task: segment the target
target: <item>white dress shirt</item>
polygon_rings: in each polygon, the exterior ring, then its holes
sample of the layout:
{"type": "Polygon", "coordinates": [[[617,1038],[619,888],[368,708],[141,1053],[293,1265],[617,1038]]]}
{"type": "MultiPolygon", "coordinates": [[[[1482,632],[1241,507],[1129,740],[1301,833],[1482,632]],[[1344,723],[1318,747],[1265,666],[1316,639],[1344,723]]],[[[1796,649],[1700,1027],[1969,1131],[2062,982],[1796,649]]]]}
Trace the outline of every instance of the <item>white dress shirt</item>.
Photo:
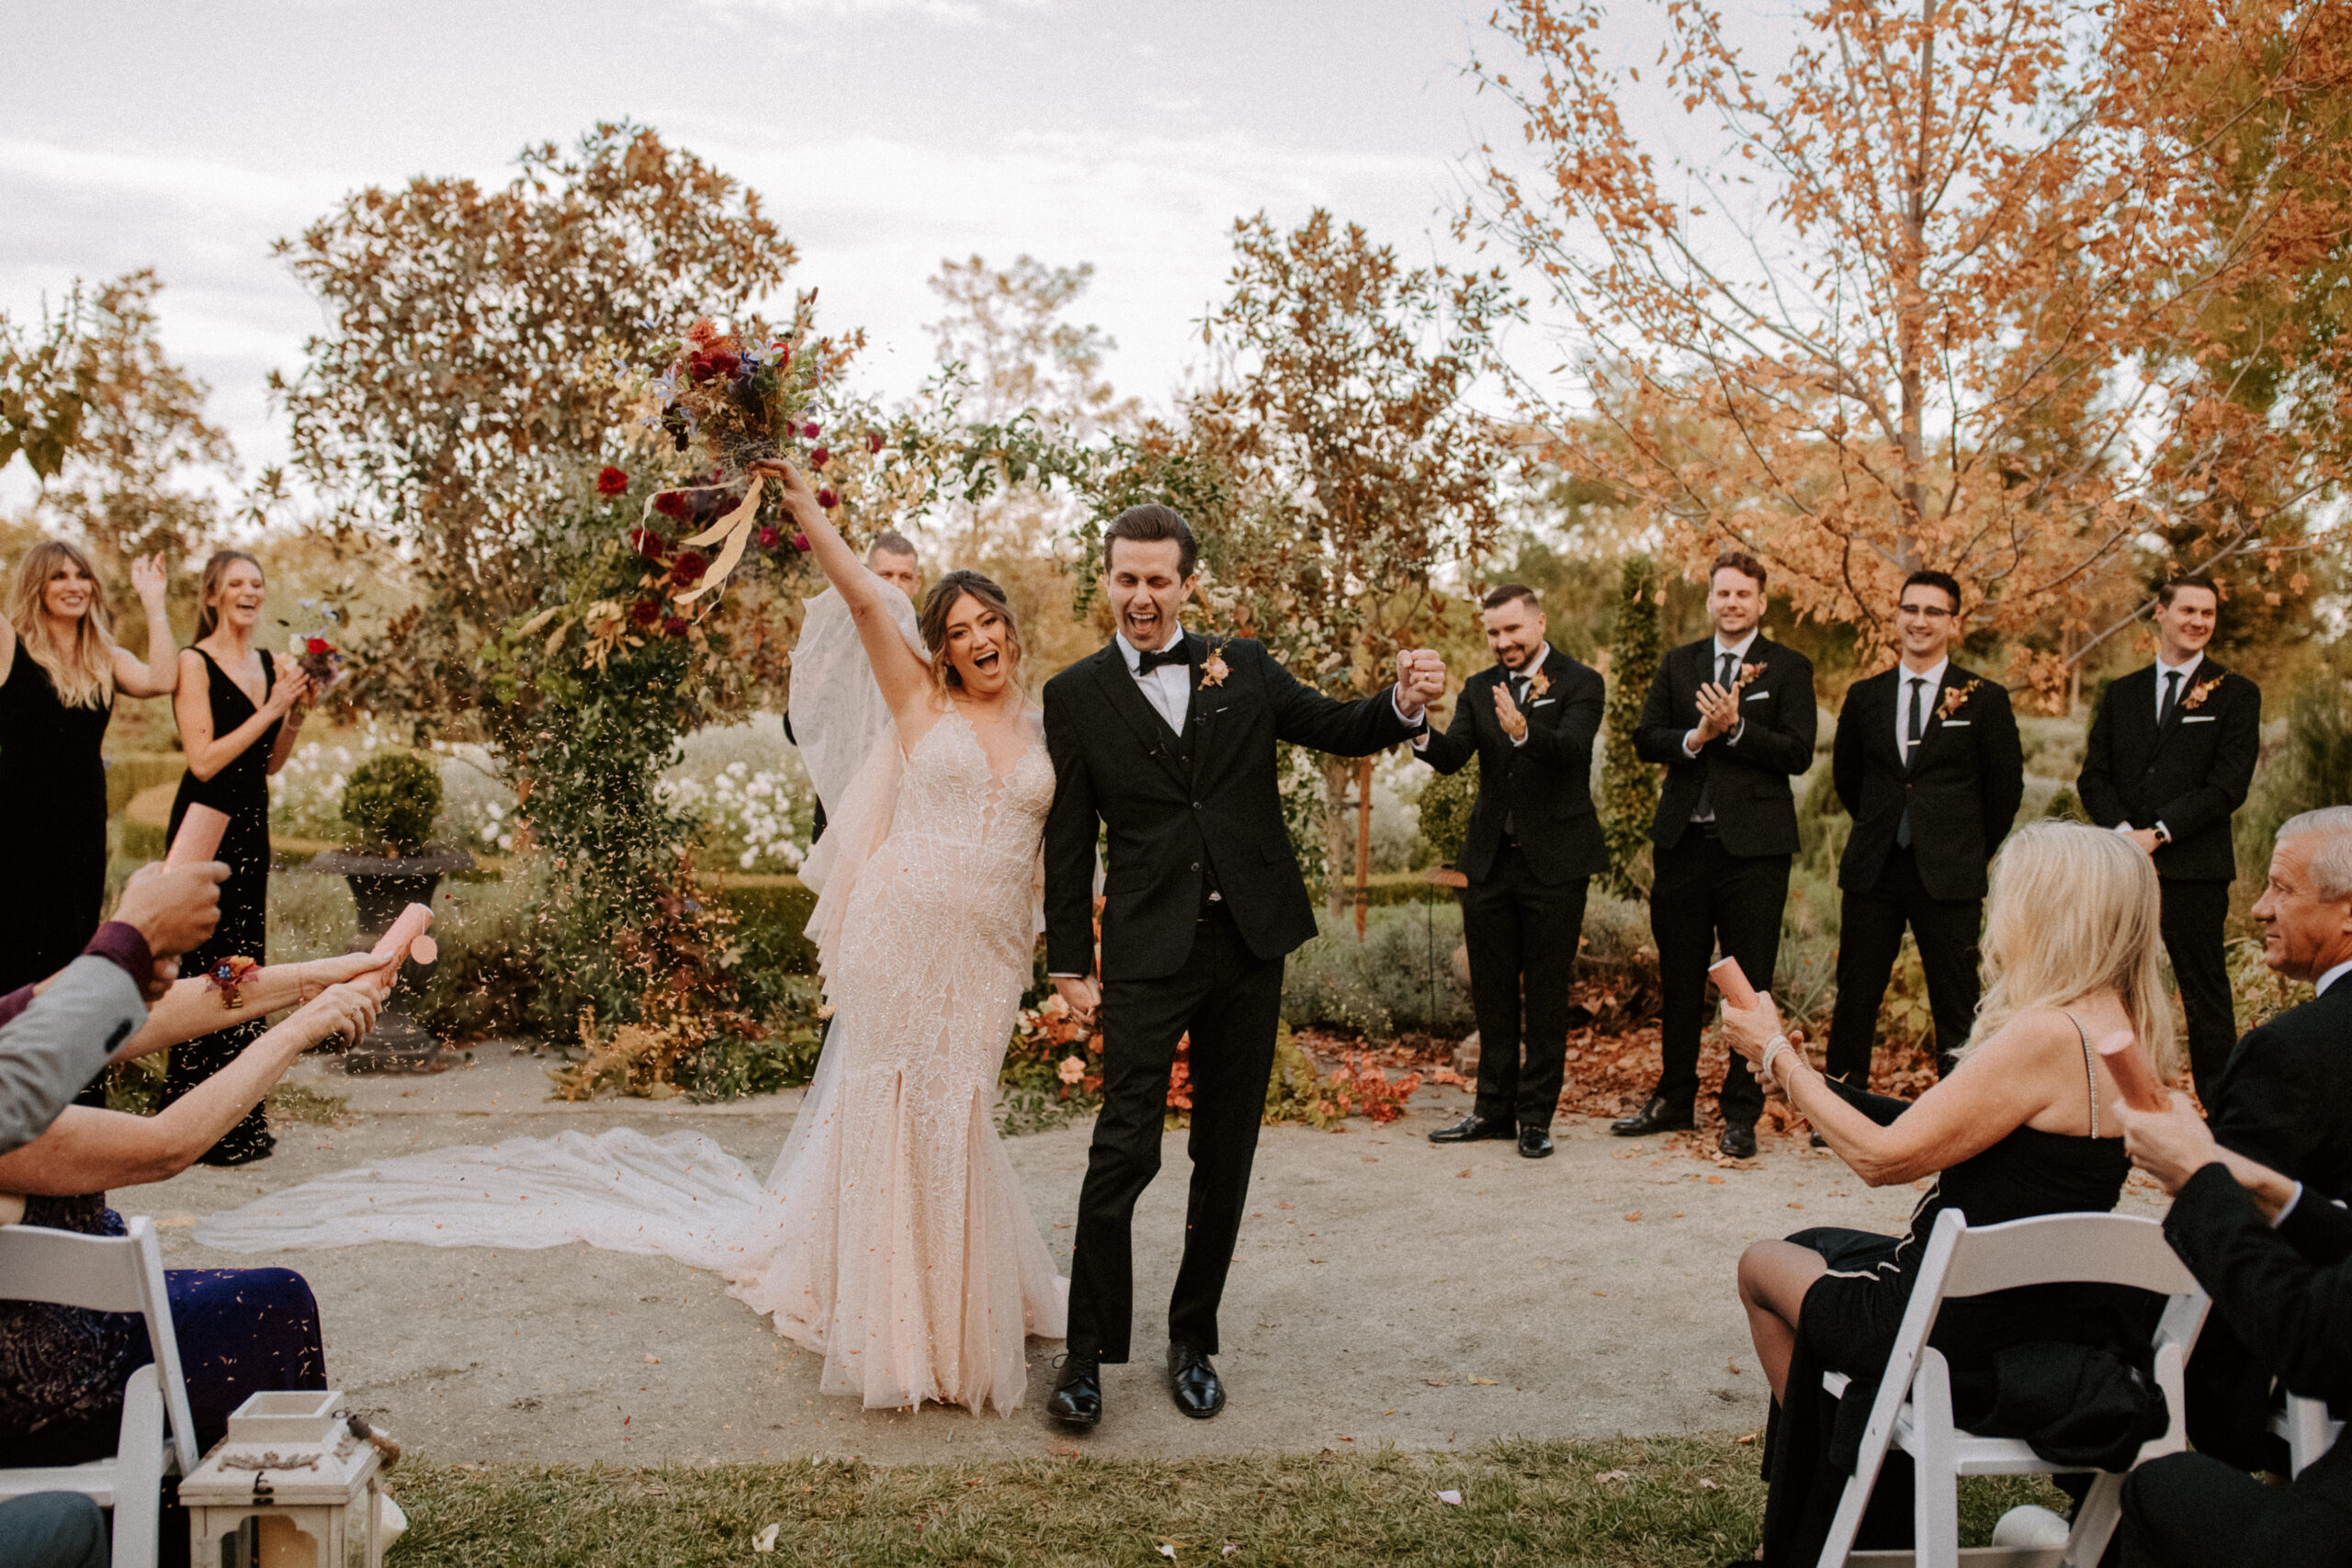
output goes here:
{"type": "Polygon", "coordinates": [[[1915,672],[1905,664],[1897,664],[1898,681],[1894,722],[1897,755],[1908,765],[1911,760],[1908,712],[1914,681],[1925,682],[1918,689],[1921,702],[1922,739],[1932,719],[1939,690],[1949,666],[1948,655],[1925,671],[1915,672]]]}
{"type": "Polygon", "coordinates": [[[2324,995],[2335,982],[2348,975],[2352,975],[2352,961],[2347,961],[2332,967],[2320,976],[2315,985],[2315,994],[2324,995]]]}
{"type": "MultiPolygon", "coordinates": [[[[1717,683],[1724,654],[1732,655],[1736,661],[1735,672],[1747,662],[1747,653],[1761,633],[1758,628],[1752,630],[1736,643],[1725,645],[1717,637],[1711,649],[1711,661],[1705,682],[1717,683]]],[[[1685,735],[1683,746],[1686,756],[1696,759],[1701,749],[1693,743],[1697,731],[1695,728],[1685,735]]],[[[1729,733],[1728,743],[1736,745],[1744,731],[1744,715],[1729,733]]]]}
{"type": "MultiPolygon", "coordinates": [[[[1191,682],[1189,664],[1183,660],[1161,664],[1148,673],[1140,671],[1140,652],[1119,632],[1114,639],[1126,666],[1146,698],[1174,732],[1181,736],[1189,716],[1191,682]]],[[[1167,648],[1180,647],[1186,633],[1180,625],[1167,648]]]]}
{"type": "Polygon", "coordinates": [[[2177,667],[2166,665],[2160,655],[2154,663],[2156,672],[2154,707],[2155,716],[2161,720],[2165,703],[2166,677],[2177,671],[2181,677],[2176,688],[2177,700],[2185,700],[2190,689],[2194,686],[2196,673],[2204,657],[2201,651],[2194,655],[2185,663],[2177,667]]]}

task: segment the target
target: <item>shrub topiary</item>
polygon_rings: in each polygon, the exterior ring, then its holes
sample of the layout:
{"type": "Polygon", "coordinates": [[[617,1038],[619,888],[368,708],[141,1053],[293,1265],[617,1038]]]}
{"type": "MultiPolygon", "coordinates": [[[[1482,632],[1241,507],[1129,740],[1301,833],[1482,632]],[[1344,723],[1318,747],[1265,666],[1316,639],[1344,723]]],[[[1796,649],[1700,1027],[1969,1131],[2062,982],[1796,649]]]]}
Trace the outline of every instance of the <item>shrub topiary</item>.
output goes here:
{"type": "Polygon", "coordinates": [[[341,814],[353,831],[353,849],[396,857],[412,856],[421,852],[441,808],[442,784],[436,766],[426,757],[404,750],[378,752],[353,771],[341,799],[341,814]]]}

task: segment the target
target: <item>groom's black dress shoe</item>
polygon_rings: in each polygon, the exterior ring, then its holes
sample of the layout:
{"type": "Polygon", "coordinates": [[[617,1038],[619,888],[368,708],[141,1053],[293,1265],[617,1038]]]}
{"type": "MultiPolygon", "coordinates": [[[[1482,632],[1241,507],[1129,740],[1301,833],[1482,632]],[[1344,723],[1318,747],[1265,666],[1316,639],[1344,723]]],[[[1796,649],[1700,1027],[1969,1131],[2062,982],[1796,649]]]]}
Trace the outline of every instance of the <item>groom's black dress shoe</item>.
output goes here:
{"type": "Polygon", "coordinates": [[[1058,1383],[1046,1403],[1046,1413],[1055,1419],[1071,1427],[1092,1427],[1098,1424],[1102,1411],[1099,1359],[1072,1352],[1062,1358],[1058,1383]]]}
{"type": "Polygon", "coordinates": [[[1204,1419],[1217,1415],[1225,1406],[1226,1395],[1219,1377],[1206,1354],[1190,1346],[1171,1342],[1167,1355],[1170,1390],[1178,1408],[1188,1416],[1204,1419]]]}
{"type": "Polygon", "coordinates": [[[1510,1121],[1494,1120],[1474,1113],[1454,1123],[1436,1130],[1428,1134],[1430,1141],[1438,1145],[1486,1140],[1509,1140],[1516,1135],[1514,1123],[1510,1121]]]}
{"type": "Polygon", "coordinates": [[[1736,1159],[1754,1158],[1758,1151],[1754,1123],[1729,1122],[1724,1128],[1719,1143],[1720,1153],[1736,1159]]]}
{"type": "Polygon", "coordinates": [[[1531,1159],[1548,1157],[1554,1151],[1554,1145],[1547,1129],[1532,1125],[1521,1127],[1518,1134],[1518,1151],[1521,1156],[1531,1159]]]}
{"type": "Polygon", "coordinates": [[[1611,1123],[1611,1132],[1617,1136],[1641,1136],[1666,1131],[1689,1130],[1695,1126],[1694,1112],[1689,1108],[1675,1110],[1662,1096],[1653,1095],[1641,1110],[1611,1123]]]}

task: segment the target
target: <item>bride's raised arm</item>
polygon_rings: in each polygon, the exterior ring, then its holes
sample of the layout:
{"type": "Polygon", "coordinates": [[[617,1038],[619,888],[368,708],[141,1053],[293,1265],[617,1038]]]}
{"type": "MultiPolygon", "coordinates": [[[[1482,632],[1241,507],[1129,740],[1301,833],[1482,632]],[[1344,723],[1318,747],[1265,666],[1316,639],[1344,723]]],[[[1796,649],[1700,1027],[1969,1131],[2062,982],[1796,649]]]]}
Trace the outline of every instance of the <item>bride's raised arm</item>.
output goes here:
{"type": "Polygon", "coordinates": [[[899,714],[929,695],[930,667],[909,644],[878,590],[878,582],[828,518],[801,474],[789,461],[779,458],[753,464],[752,471],[778,480],[784,506],[810,544],[811,554],[852,615],[877,685],[893,715],[899,714]]]}

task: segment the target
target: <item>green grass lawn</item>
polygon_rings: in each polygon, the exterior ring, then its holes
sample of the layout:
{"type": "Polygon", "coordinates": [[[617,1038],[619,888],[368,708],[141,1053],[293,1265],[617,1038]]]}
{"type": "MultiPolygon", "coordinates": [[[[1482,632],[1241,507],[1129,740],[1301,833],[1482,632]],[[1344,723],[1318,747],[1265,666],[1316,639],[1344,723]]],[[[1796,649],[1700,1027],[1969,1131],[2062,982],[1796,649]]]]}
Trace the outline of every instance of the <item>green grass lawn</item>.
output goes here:
{"type": "MultiPolygon", "coordinates": [[[[1499,1442],[1465,1454],[1344,1453],[1177,1461],[1060,1459],[886,1468],[832,1461],[653,1471],[566,1467],[403,1465],[391,1479],[413,1528],[390,1558],[392,1567],[752,1564],[799,1565],[1163,1564],[1179,1563],[1379,1568],[1383,1565],[1601,1564],[1667,1568],[1721,1563],[1755,1549],[1764,1502],[1754,1447],[1720,1436],[1586,1442],[1499,1442]],[[761,1530],[779,1525],[771,1553],[754,1551],[761,1530]],[[1461,1494],[1459,1506],[1438,1500],[1445,1489],[1461,1494]]],[[[1963,1540],[1984,1543],[1998,1513],[2019,1501],[2064,1501],[2040,1482],[1963,1483],[1963,1540]]]]}

